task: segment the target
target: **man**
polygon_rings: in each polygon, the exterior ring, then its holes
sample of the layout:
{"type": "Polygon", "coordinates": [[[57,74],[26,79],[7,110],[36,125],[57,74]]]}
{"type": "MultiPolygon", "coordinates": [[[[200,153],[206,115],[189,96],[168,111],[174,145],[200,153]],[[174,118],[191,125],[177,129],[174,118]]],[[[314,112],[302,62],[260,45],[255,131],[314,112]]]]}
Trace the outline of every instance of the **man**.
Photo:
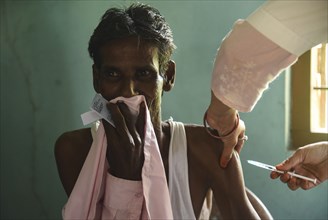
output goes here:
{"type": "Polygon", "coordinates": [[[174,85],[175,73],[175,64],[170,58],[175,47],[170,27],[156,9],[142,4],[134,4],[126,9],[111,8],[107,11],[91,37],[89,44],[89,52],[93,60],[93,83],[95,91],[109,101],[106,106],[112,115],[113,125],[102,119],[96,133],[92,136],[92,129],[88,128],[64,133],[56,142],[55,153],[60,178],[69,199],[63,211],[63,218],[106,219],[171,218],[182,219],[208,218],[204,212],[208,196],[212,190],[221,215],[225,219],[248,219],[271,218],[269,213],[256,197],[245,189],[239,158],[236,153],[228,167],[224,170],[218,166],[217,160],[222,152],[222,147],[218,147],[218,141],[207,133],[203,126],[184,124],[171,121],[161,121],[161,98],[164,92],[170,91],[174,85]],[[156,171],[151,175],[147,172],[157,166],[156,171]],[[137,108],[137,113],[131,112],[131,106],[137,108]],[[167,181],[171,191],[167,191],[167,181]],[[156,148],[160,154],[156,157],[156,148]],[[161,185],[163,179],[166,186],[161,185]],[[161,176],[161,166],[164,172],[161,176]]]}

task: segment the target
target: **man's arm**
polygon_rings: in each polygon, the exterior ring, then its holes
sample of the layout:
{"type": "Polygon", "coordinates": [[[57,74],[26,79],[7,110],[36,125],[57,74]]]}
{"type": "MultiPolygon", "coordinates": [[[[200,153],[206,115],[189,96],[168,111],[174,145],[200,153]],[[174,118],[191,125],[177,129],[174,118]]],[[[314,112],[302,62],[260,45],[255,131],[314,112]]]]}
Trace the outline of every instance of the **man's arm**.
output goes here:
{"type": "MultiPolygon", "coordinates": [[[[208,187],[212,189],[218,208],[223,219],[272,219],[271,215],[267,211],[264,205],[252,194],[248,192],[245,186],[242,169],[239,157],[235,150],[232,156],[231,161],[225,169],[224,169],[217,165],[218,159],[221,155],[223,150],[223,143],[212,137],[208,134],[203,127],[197,126],[187,126],[186,130],[188,145],[188,160],[190,160],[190,168],[189,172],[191,179],[196,172],[197,177],[190,180],[190,186],[192,186],[194,181],[198,179],[202,179],[203,184],[197,184],[204,188],[208,187]],[[197,169],[202,171],[198,173],[197,169]]],[[[196,199],[195,194],[196,193],[204,189],[195,188],[191,188],[192,199],[196,199]]]]}
{"type": "Polygon", "coordinates": [[[246,189],[247,195],[252,205],[253,206],[260,217],[262,219],[273,219],[273,218],[269,211],[259,198],[251,191],[247,188],[246,189]]]}
{"type": "Polygon", "coordinates": [[[247,194],[246,188],[244,182],[242,171],[239,159],[236,152],[234,152],[233,156],[228,166],[223,170],[217,166],[219,168],[211,174],[213,177],[211,187],[213,191],[218,207],[223,218],[226,219],[230,218],[235,219],[269,219],[262,216],[260,216],[256,209],[251,202],[247,194]]]}
{"type": "Polygon", "coordinates": [[[59,176],[67,196],[70,196],[83,165],[89,151],[92,141],[90,129],[83,129],[64,133],[58,138],[55,144],[54,152],[59,176]]]}

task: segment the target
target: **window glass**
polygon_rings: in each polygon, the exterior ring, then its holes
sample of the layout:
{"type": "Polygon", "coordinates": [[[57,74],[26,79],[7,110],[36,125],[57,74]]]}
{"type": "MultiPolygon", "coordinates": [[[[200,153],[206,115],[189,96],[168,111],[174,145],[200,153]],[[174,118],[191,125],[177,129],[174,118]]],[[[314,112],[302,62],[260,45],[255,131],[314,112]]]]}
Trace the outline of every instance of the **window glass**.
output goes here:
{"type": "Polygon", "coordinates": [[[311,115],[310,122],[311,132],[316,133],[327,133],[328,131],[327,107],[328,103],[327,86],[327,44],[321,44],[311,49],[311,89],[310,100],[311,100],[310,107],[311,115]]]}

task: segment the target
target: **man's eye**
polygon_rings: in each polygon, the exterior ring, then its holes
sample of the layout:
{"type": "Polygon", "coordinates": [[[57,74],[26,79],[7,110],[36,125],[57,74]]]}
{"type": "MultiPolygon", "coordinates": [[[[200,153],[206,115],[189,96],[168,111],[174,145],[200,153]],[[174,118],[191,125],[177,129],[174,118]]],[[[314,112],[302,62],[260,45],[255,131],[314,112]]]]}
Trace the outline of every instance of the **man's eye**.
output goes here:
{"type": "Polygon", "coordinates": [[[152,73],[150,71],[146,70],[141,70],[143,71],[138,71],[137,74],[138,77],[143,78],[151,78],[152,77],[152,73]]]}
{"type": "Polygon", "coordinates": [[[108,72],[104,72],[103,74],[105,78],[115,78],[119,77],[119,73],[118,73],[115,71],[106,71],[108,72]]]}

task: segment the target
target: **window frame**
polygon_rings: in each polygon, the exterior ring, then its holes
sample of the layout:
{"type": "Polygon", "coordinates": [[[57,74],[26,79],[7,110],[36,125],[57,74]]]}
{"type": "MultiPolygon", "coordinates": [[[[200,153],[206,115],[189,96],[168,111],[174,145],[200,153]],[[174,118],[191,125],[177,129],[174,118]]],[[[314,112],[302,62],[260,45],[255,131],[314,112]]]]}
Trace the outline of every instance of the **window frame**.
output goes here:
{"type": "Polygon", "coordinates": [[[298,60],[291,68],[291,108],[291,143],[290,150],[295,150],[300,147],[311,143],[328,140],[328,133],[311,132],[311,105],[310,101],[311,95],[311,50],[310,50],[300,56],[298,60]]]}

